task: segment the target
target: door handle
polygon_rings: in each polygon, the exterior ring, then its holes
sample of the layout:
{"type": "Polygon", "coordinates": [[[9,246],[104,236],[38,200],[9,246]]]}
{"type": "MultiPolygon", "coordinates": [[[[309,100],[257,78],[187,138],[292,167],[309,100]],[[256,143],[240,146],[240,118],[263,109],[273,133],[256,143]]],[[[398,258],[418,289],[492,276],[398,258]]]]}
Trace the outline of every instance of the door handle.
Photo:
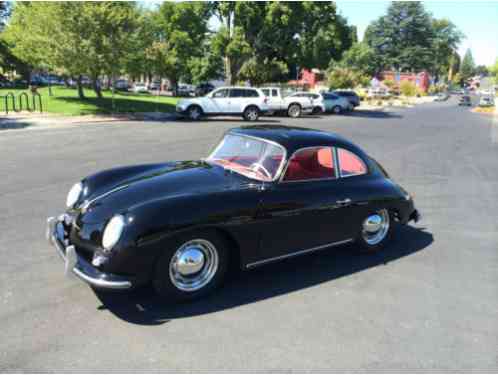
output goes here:
{"type": "Polygon", "coordinates": [[[341,206],[345,206],[350,204],[351,203],[351,199],[347,198],[343,200],[340,200],[336,201],[336,204],[341,206]]]}

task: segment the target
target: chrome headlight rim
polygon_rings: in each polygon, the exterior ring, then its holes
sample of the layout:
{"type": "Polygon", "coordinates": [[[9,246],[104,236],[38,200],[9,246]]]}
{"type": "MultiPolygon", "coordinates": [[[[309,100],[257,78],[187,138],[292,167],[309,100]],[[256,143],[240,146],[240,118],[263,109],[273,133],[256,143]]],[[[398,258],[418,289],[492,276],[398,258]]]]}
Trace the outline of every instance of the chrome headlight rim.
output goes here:
{"type": "Polygon", "coordinates": [[[83,191],[83,186],[82,182],[78,182],[73,185],[69,191],[66,200],[66,204],[67,208],[73,208],[80,198],[83,191]]]}
{"type": "Polygon", "coordinates": [[[109,221],[105,227],[102,238],[102,246],[105,252],[109,253],[116,245],[119,241],[121,237],[125,227],[125,217],[120,214],[113,216],[109,221]]]}

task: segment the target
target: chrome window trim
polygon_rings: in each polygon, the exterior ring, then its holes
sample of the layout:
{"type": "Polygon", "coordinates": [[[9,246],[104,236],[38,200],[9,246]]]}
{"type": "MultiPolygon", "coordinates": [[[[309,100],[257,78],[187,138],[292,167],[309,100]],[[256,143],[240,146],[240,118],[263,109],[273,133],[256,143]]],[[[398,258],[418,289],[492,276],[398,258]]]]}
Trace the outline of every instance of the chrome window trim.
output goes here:
{"type": "Polygon", "coordinates": [[[340,178],[345,178],[359,176],[366,175],[370,173],[367,163],[359,156],[355,153],[345,148],[341,147],[337,147],[336,150],[338,167],[338,171],[340,176],[340,178]],[[343,175],[340,168],[339,159],[339,149],[345,150],[346,151],[350,153],[359,159],[365,168],[366,173],[359,173],[347,175],[343,175]]]}
{"type": "Polygon", "coordinates": [[[262,260],[250,263],[248,263],[245,267],[248,269],[263,265],[272,262],[301,255],[302,255],[327,248],[353,242],[353,238],[350,238],[345,240],[329,243],[322,245],[314,247],[283,255],[269,258],[262,260]]]}
{"type": "Polygon", "coordinates": [[[282,159],[273,179],[269,181],[264,181],[257,179],[249,177],[234,170],[230,169],[230,170],[243,176],[259,182],[273,182],[277,181],[280,177],[287,160],[287,148],[278,143],[267,139],[254,136],[250,135],[242,134],[236,132],[228,131],[223,136],[220,141],[214,149],[207,158],[203,159],[204,161],[208,162],[210,158],[218,149],[221,144],[221,141],[228,135],[233,135],[258,140],[267,143],[271,144],[282,149],[283,153],[282,159]]]}
{"type": "Polygon", "coordinates": [[[285,181],[284,178],[285,174],[287,171],[290,161],[298,152],[309,149],[324,148],[331,148],[335,159],[335,150],[334,152],[335,146],[325,145],[323,146],[310,146],[301,148],[294,151],[288,160],[278,182],[281,183],[297,183],[317,181],[325,181],[336,180],[340,178],[339,173],[336,167],[336,159],[334,162],[334,177],[318,178],[298,180],[285,181]]]}

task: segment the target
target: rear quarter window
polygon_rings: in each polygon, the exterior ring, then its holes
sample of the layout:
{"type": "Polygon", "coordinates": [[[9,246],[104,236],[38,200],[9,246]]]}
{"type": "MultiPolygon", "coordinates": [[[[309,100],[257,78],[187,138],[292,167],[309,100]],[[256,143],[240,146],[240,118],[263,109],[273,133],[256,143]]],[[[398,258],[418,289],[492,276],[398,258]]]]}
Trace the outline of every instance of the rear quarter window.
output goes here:
{"type": "Polygon", "coordinates": [[[367,174],[367,168],[365,163],[360,157],[353,153],[347,150],[340,148],[337,149],[338,157],[338,161],[340,173],[341,177],[346,177],[367,174]]]}

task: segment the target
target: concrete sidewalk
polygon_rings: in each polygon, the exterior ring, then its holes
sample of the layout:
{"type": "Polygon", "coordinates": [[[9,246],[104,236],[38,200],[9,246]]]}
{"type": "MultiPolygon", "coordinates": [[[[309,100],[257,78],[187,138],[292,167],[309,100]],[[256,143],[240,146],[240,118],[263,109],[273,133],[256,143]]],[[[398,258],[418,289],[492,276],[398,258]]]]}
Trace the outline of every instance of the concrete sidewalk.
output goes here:
{"type": "Polygon", "coordinates": [[[177,119],[177,115],[173,113],[152,112],[136,113],[110,114],[71,116],[65,116],[48,113],[17,112],[2,116],[0,116],[0,129],[20,129],[28,127],[35,127],[39,128],[50,127],[56,127],[77,124],[93,123],[106,122],[106,123],[118,121],[164,121],[177,119]]]}

